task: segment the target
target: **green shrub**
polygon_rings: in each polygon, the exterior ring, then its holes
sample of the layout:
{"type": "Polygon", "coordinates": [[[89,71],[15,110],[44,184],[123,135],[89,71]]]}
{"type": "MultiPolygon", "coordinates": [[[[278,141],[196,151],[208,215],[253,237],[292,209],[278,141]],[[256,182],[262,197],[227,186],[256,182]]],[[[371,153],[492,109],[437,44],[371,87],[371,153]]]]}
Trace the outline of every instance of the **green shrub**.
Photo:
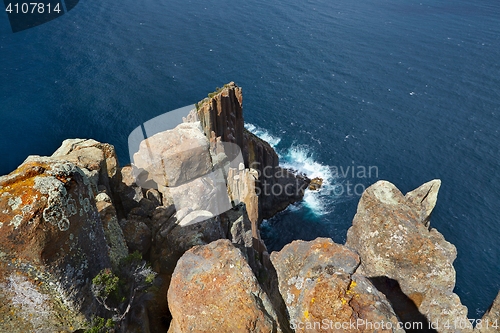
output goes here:
{"type": "Polygon", "coordinates": [[[107,333],[114,332],[115,324],[113,320],[111,319],[106,319],[98,316],[93,318],[91,323],[91,327],[90,327],[83,332],[87,333],[107,333]]]}

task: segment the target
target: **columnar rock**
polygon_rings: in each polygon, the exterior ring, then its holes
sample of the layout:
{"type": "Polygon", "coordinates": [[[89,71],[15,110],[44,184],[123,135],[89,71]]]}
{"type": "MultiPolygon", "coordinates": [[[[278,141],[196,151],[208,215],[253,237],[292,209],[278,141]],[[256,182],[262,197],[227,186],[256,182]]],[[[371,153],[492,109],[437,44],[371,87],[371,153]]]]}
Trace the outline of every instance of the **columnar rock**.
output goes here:
{"type": "Polygon", "coordinates": [[[0,331],[16,332],[74,330],[84,325],[85,316],[96,312],[94,299],[90,291],[90,280],[103,268],[111,266],[102,224],[95,204],[91,181],[80,168],[69,162],[62,162],[55,158],[30,156],[17,170],[6,176],[0,177],[0,276],[2,313],[8,307],[11,311],[12,322],[4,320],[0,323],[0,331]]]}
{"type": "Polygon", "coordinates": [[[253,169],[245,169],[243,164],[239,169],[229,169],[228,176],[228,186],[230,199],[234,202],[242,202],[245,204],[247,213],[252,225],[252,233],[254,238],[260,239],[260,236],[258,232],[258,212],[259,208],[258,201],[258,197],[255,190],[255,183],[258,177],[257,171],[253,169]]]}
{"type": "MultiPolygon", "coordinates": [[[[280,168],[278,155],[270,145],[244,128],[241,88],[237,86],[233,81],[222,88],[197,104],[196,116],[190,115],[187,120],[200,120],[205,135],[210,139],[211,144],[220,141],[234,143],[241,148],[245,166],[256,170],[258,175],[256,184],[259,200],[259,212],[258,221],[271,217],[276,213],[284,209],[291,203],[301,200],[304,191],[310,182],[305,176],[298,176],[289,170],[280,168]]],[[[248,207],[252,206],[247,203],[248,207]]]]}
{"type": "Polygon", "coordinates": [[[196,246],[185,253],[178,262],[173,275],[168,293],[168,305],[173,318],[168,333],[197,332],[225,332],[229,333],[248,332],[281,332],[276,314],[267,295],[260,287],[257,281],[240,250],[234,247],[229,240],[220,240],[203,246],[196,246]]]}
{"type": "Polygon", "coordinates": [[[405,332],[398,325],[398,320],[391,306],[383,294],[379,292],[367,278],[355,272],[360,263],[359,256],[342,245],[336,244],[331,239],[319,238],[311,242],[295,241],[287,245],[279,252],[272,252],[271,260],[277,272],[279,289],[290,315],[290,326],[297,332],[405,332]],[[384,322],[384,327],[380,326],[384,322]]]}
{"type": "Polygon", "coordinates": [[[402,297],[411,300],[410,304],[415,304],[417,308],[412,310],[410,306],[400,306],[403,302],[393,301],[394,308],[400,317],[405,316],[410,322],[413,316],[424,315],[429,323],[442,323],[460,321],[466,324],[464,329],[459,327],[439,325],[437,332],[470,332],[472,327],[467,322],[467,308],[461,304],[459,297],[452,292],[455,286],[455,271],[452,264],[457,255],[456,248],[444,239],[443,235],[433,228],[429,228],[429,217],[436,203],[438,191],[441,183],[439,180],[432,180],[404,196],[392,183],[380,181],[369,187],[361,197],[352,227],[348,230],[346,246],[358,252],[361,258],[361,265],[358,272],[372,278],[377,287],[384,290],[389,299],[398,300],[402,297]]]}

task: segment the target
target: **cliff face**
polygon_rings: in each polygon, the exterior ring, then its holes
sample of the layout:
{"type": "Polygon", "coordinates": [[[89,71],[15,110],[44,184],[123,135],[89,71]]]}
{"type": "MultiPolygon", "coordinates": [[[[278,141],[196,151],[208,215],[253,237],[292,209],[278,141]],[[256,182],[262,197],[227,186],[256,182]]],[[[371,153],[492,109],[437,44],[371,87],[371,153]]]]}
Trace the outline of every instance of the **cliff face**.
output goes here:
{"type": "MultiPolygon", "coordinates": [[[[160,167],[143,154],[145,175],[165,188],[147,190],[137,185],[131,165],[119,169],[113,146],[92,140],[69,139],[50,157],[31,156],[14,172],[0,178],[0,332],[65,332],[88,328],[88,322],[95,314],[115,320],[115,329],[128,332],[273,332],[404,332],[398,324],[421,324],[423,329],[414,331],[466,333],[473,331],[467,319],[467,310],[454,292],[456,250],[437,230],[430,228],[430,215],[436,203],[440,180],[434,180],[404,195],[391,183],[380,180],[363,193],[345,245],[335,244],[331,239],[319,238],[311,242],[295,241],[269,256],[258,234],[258,221],[298,199],[290,190],[309,181],[279,167],[277,155],[270,146],[243,128],[241,89],[231,84],[200,104],[198,110],[189,116],[191,122],[150,140],[149,149],[167,157],[167,163],[160,167]],[[117,311],[105,306],[92,288],[93,278],[103,269],[138,273],[120,278],[120,284],[136,286],[136,281],[150,271],[145,262],[133,269],[125,265],[132,251],[138,251],[159,276],[152,293],[133,289],[118,308],[131,310],[117,320],[117,311]],[[218,208],[202,206],[221,193],[214,191],[221,178],[203,177],[223,169],[227,171],[227,182],[221,187],[231,207],[207,218],[206,212],[216,212],[218,208]],[[233,166],[232,148],[219,146],[224,141],[240,145],[243,156],[233,166]],[[284,196],[269,191],[269,186],[288,189],[284,196]],[[202,149],[193,151],[189,139],[202,149]],[[387,324],[382,331],[376,327],[383,322],[387,324]]],[[[500,294],[484,318],[491,325],[475,328],[479,332],[498,332],[500,294]]]]}
{"type": "MultiPolygon", "coordinates": [[[[242,104],[243,100],[241,88],[231,82],[215,93],[198,103],[196,115],[190,119],[198,119],[201,123],[206,136],[210,139],[211,145],[221,141],[234,143],[241,148],[245,166],[257,170],[257,176],[255,186],[259,201],[257,216],[252,222],[257,225],[260,221],[271,217],[291,204],[302,199],[304,192],[310,181],[307,177],[296,174],[290,170],[284,169],[279,166],[279,159],[277,154],[271,146],[244,128],[243,108],[242,104]]],[[[247,202],[247,208],[251,205],[247,202]]]]}

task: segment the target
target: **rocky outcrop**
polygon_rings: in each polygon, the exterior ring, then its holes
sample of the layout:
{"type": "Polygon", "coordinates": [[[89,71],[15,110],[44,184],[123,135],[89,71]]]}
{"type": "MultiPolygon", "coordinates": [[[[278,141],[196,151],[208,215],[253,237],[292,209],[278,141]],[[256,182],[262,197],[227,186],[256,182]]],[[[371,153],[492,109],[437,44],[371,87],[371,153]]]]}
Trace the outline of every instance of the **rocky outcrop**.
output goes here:
{"type": "MultiPolygon", "coordinates": [[[[346,246],[358,252],[361,258],[361,264],[358,272],[372,279],[377,288],[384,291],[393,304],[396,313],[407,321],[422,320],[419,316],[424,315],[424,323],[452,323],[456,320],[467,323],[467,308],[461,304],[459,297],[452,292],[455,286],[455,271],[452,264],[457,255],[456,248],[451,244],[435,229],[429,227],[429,217],[436,202],[440,181],[432,180],[404,196],[392,183],[380,181],[369,187],[361,197],[352,227],[348,230],[346,246]],[[401,300],[411,300],[405,303],[401,300]]],[[[458,327],[439,325],[438,332],[470,332],[472,327],[466,324],[464,329],[458,327]]]]}
{"type": "Polygon", "coordinates": [[[252,236],[257,239],[261,239],[258,230],[259,204],[258,197],[256,191],[255,184],[258,178],[257,170],[245,168],[243,164],[237,169],[229,169],[228,178],[228,185],[229,195],[232,202],[242,202],[245,204],[247,213],[252,225],[252,236]]]}
{"type": "Polygon", "coordinates": [[[53,153],[51,157],[58,160],[70,162],[81,168],[81,169],[87,176],[91,182],[95,194],[104,189],[108,194],[111,193],[111,189],[117,181],[119,166],[117,157],[113,146],[109,144],[100,142],[90,139],[69,139],[64,141],[61,146],[53,153]]]}
{"type": "Polygon", "coordinates": [[[123,232],[118,222],[116,211],[109,196],[104,192],[97,195],[95,199],[97,208],[102,222],[109,253],[109,257],[111,261],[111,264],[114,270],[118,270],[121,261],[127,256],[129,252],[123,232]]]}
{"type": "Polygon", "coordinates": [[[0,177],[0,283],[3,287],[1,295],[2,312],[9,308],[14,320],[0,322],[1,331],[17,332],[38,331],[50,331],[82,327],[86,316],[96,311],[93,295],[90,291],[89,281],[102,269],[111,265],[102,224],[95,204],[92,183],[84,172],[73,163],[60,161],[56,158],[37,157],[32,156],[16,170],[7,176],[0,177]],[[42,314],[37,313],[41,309],[45,310],[42,314]]]}
{"type": "Polygon", "coordinates": [[[168,292],[168,304],[173,318],[168,333],[197,332],[225,332],[229,333],[240,332],[281,332],[277,316],[267,295],[261,288],[251,269],[240,251],[232,245],[229,240],[219,240],[208,245],[195,247],[186,252],[178,262],[174,272],[168,292]]]}
{"type": "MultiPolygon", "coordinates": [[[[471,332],[466,309],[454,293],[455,273],[452,265],[457,251],[439,232],[430,227],[430,216],[436,203],[440,181],[434,180],[405,195],[390,183],[381,181],[367,189],[361,198],[345,247],[322,237],[310,242],[296,241],[269,256],[258,232],[259,222],[301,198],[304,189],[317,190],[323,184],[321,179],[310,180],[280,167],[277,154],[270,145],[243,128],[241,89],[231,82],[198,104],[182,125],[149,138],[140,144],[136,165],[119,168],[113,146],[92,140],[69,139],[50,157],[30,156],[15,172],[0,178],[0,332],[81,332],[93,316],[126,316],[116,321],[117,327],[133,332],[179,332],[404,332],[398,324],[420,324],[423,332],[471,332]],[[111,280],[116,272],[122,280],[117,285],[128,294],[112,299],[94,293],[107,282],[95,282],[91,293],[92,279],[100,272],[111,280]],[[155,272],[143,260],[148,260],[155,272]]],[[[499,296],[474,332],[498,332],[499,296]]]]}
{"type": "Polygon", "coordinates": [[[475,332],[486,333],[495,333],[500,332],[500,292],[499,292],[493,303],[485,314],[482,318],[481,322],[476,323],[475,332]]]}
{"type": "Polygon", "coordinates": [[[158,133],[146,139],[140,143],[139,151],[134,154],[134,164],[138,171],[137,179],[147,188],[148,182],[153,182],[164,187],[176,187],[182,185],[207,174],[212,170],[212,163],[209,151],[209,144],[208,139],[204,136],[199,123],[182,123],[173,129],[158,133]]]}
{"type": "MultiPolygon", "coordinates": [[[[197,110],[195,115],[189,115],[188,120],[192,121],[199,120],[206,136],[210,141],[212,145],[218,141],[234,143],[241,149],[244,161],[246,167],[256,170],[258,175],[256,185],[259,203],[258,219],[250,218],[254,224],[258,224],[263,219],[269,218],[278,212],[284,209],[291,203],[301,200],[310,180],[306,177],[297,175],[293,172],[279,167],[279,157],[271,146],[244,128],[243,112],[242,105],[243,100],[241,88],[232,81],[197,104],[197,110]]],[[[248,208],[252,206],[249,202],[245,202],[248,208]]]]}
{"type": "Polygon", "coordinates": [[[290,318],[290,325],[297,332],[405,332],[398,328],[398,319],[384,295],[378,291],[367,278],[355,272],[360,263],[359,256],[342,245],[336,244],[330,239],[319,238],[311,242],[295,241],[287,245],[279,252],[272,252],[271,260],[277,272],[279,284],[279,289],[287,307],[290,318]],[[378,325],[385,321],[385,329],[373,327],[374,322],[378,325]]]}

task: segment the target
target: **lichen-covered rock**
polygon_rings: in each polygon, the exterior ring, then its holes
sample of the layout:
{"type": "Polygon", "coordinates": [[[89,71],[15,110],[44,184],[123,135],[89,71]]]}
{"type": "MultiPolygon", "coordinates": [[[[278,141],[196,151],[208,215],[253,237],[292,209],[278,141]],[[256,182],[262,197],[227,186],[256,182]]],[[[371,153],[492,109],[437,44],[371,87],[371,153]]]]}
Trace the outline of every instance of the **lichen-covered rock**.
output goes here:
{"type": "MultiPolygon", "coordinates": [[[[361,265],[357,272],[371,278],[380,277],[398,282],[399,288],[388,288],[388,298],[395,297],[399,290],[417,306],[418,310],[414,315],[423,314],[430,323],[451,323],[457,320],[467,323],[467,308],[460,303],[460,299],[453,291],[455,284],[455,271],[452,264],[457,255],[456,248],[451,244],[435,229],[429,229],[429,216],[436,202],[440,181],[432,180],[404,196],[392,183],[380,181],[369,187],[361,197],[352,227],[348,230],[346,246],[357,251],[361,258],[361,265]]],[[[458,327],[439,325],[438,332],[471,332],[471,325],[465,325],[465,330],[458,327]]],[[[398,314],[397,304],[393,304],[394,308],[398,314]]]]}
{"type": "Polygon", "coordinates": [[[100,215],[109,251],[109,255],[113,269],[118,272],[120,261],[126,257],[129,252],[123,232],[118,222],[116,211],[111,202],[111,199],[105,193],[101,193],[96,198],[96,206],[100,215]]]}
{"type": "Polygon", "coordinates": [[[493,303],[483,317],[480,323],[476,323],[475,332],[486,333],[493,333],[500,332],[500,292],[499,292],[493,303]]]}
{"type": "Polygon", "coordinates": [[[262,290],[241,252],[231,244],[230,240],[220,240],[204,246],[197,246],[186,252],[179,261],[174,271],[168,293],[168,305],[173,318],[168,333],[197,332],[225,332],[229,333],[244,332],[281,332],[275,312],[266,293],[262,290]]]}
{"type": "Polygon", "coordinates": [[[92,139],[68,139],[63,141],[62,145],[53,153],[51,157],[63,161],[71,162],[81,168],[92,181],[94,193],[97,193],[97,189],[99,185],[104,186],[110,194],[113,183],[116,179],[119,166],[117,157],[113,146],[106,143],[101,143],[92,139]]]}
{"type": "Polygon", "coordinates": [[[279,252],[272,252],[271,260],[277,272],[279,289],[290,315],[290,325],[297,332],[405,332],[398,325],[398,319],[384,295],[378,291],[368,279],[361,275],[354,273],[360,262],[359,256],[345,247],[335,243],[331,239],[319,238],[311,242],[295,241],[287,245],[279,252]],[[369,323],[380,325],[384,321],[386,329],[372,327],[369,323]]]}
{"type": "MultiPolygon", "coordinates": [[[[49,316],[68,318],[61,321],[67,323],[67,329],[80,325],[81,321],[73,319],[81,316],[80,311],[84,311],[88,316],[95,310],[93,297],[90,291],[90,280],[102,269],[110,266],[108,251],[101,221],[95,205],[94,196],[89,180],[80,168],[71,163],[44,157],[31,157],[11,174],[0,178],[0,261],[5,270],[0,270],[0,283],[4,286],[19,286],[19,293],[10,291],[3,293],[0,303],[5,307],[11,307],[13,311],[28,311],[31,305],[40,306],[37,302],[47,301],[47,306],[55,311],[49,316]],[[38,295],[34,305],[29,297],[31,291],[38,295]],[[41,282],[45,289],[38,289],[36,280],[41,282]],[[56,311],[62,311],[57,302],[61,303],[66,308],[63,313],[56,311]]],[[[26,322],[22,329],[12,331],[0,329],[0,331],[21,332],[33,331],[39,322],[26,322]]],[[[50,321],[39,331],[60,329],[59,325],[51,326],[50,321]]],[[[5,324],[0,322],[0,328],[5,324]]]]}

